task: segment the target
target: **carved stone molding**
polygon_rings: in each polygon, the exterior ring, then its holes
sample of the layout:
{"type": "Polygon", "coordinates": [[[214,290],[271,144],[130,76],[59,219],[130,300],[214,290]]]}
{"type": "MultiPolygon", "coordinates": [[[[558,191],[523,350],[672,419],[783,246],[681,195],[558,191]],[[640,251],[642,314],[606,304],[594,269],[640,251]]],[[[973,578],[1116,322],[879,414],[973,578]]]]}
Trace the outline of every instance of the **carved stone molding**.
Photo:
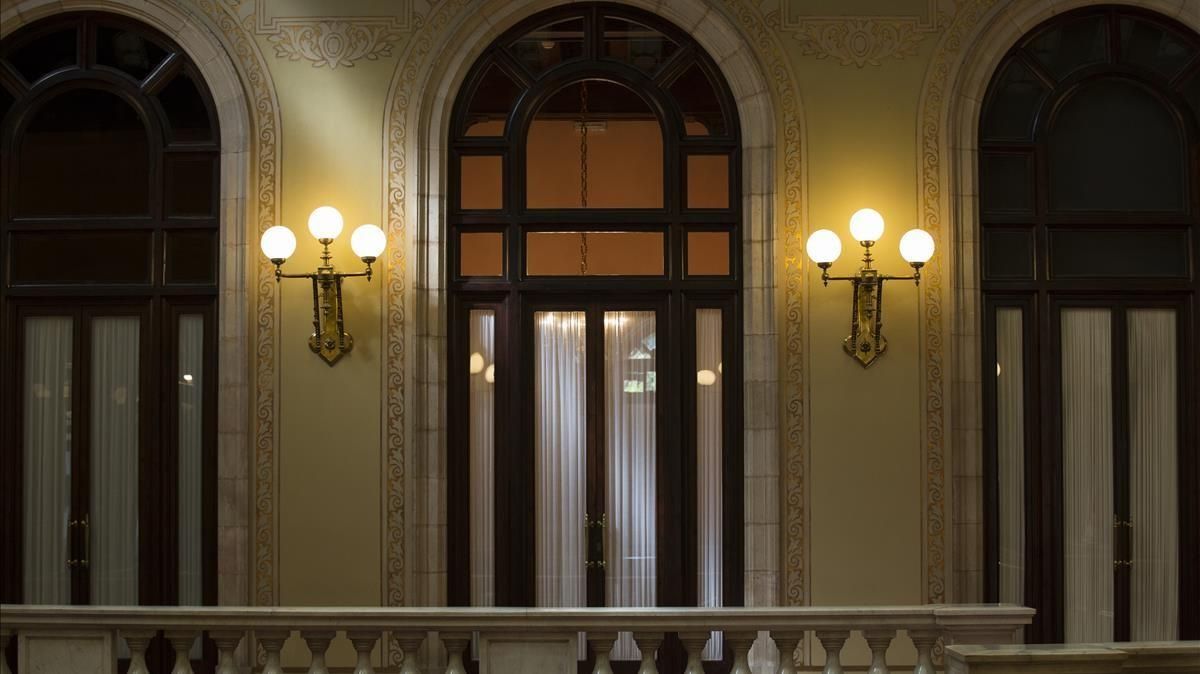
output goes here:
{"type": "Polygon", "coordinates": [[[316,16],[289,14],[302,8],[294,6],[294,1],[274,0],[230,0],[240,6],[253,3],[254,33],[266,37],[273,47],[277,57],[294,61],[307,60],[315,67],[352,67],[359,60],[375,60],[391,56],[396,45],[414,26],[412,0],[394,0],[386,6],[390,13],[386,15],[354,15],[355,10],[366,10],[355,0],[343,4],[344,14],[316,16]]]}
{"type": "Polygon", "coordinates": [[[910,12],[889,16],[875,16],[869,13],[829,15],[807,15],[797,0],[784,0],[780,8],[771,18],[782,31],[791,33],[800,44],[801,54],[822,59],[832,59],[845,66],[851,65],[862,68],[868,65],[877,66],[890,59],[899,60],[915,54],[925,37],[936,32],[950,20],[950,15],[938,10],[938,0],[913,0],[894,4],[902,9],[907,5],[910,12]]]}

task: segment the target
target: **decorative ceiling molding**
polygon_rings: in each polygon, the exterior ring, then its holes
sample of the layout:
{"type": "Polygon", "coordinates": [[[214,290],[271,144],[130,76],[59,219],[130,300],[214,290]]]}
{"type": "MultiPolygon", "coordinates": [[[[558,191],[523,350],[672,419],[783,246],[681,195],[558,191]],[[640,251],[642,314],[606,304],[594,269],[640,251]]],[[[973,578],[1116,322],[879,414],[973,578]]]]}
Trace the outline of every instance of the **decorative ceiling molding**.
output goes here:
{"type": "MultiPolygon", "coordinates": [[[[851,65],[862,68],[868,65],[879,66],[884,60],[893,59],[899,60],[915,54],[925,37],[938,31],[951,20],[953,14],[939,10],[938,0],[908,0],[894,5],[910,10],[906,13],[884,16],[874,16],[867,10],[854,14],[823,15],[805,13],[803,9],[811,9],[812,3],[801,4],[798,0],[783,0],[780,8],[771,18],[781,31],[790,33],[800,44],[802,54],[820,59],[833,59],[845,66],[851,65]]],[[[842,11],[853,10],[855,1],[838,5],[842,11]]]]}
{"type": "Polygon", "coordinates": [[[339,6],[346,13],[335,15],[318,15],[296,14],[304,8],[296,5],[296,0],[229,0],[240,6],[253,5],[255,34],[266,37],[274,48],[276,57],[294,61],[307,60],[315,67],[353,67],[358,60],[376,60],[391,56],[393,47],[414,28],[413,0],[395,0],[386,5],[389,13],[381,15],[366,13],[372,8],[361,0],[347,0],[339,6]]]}

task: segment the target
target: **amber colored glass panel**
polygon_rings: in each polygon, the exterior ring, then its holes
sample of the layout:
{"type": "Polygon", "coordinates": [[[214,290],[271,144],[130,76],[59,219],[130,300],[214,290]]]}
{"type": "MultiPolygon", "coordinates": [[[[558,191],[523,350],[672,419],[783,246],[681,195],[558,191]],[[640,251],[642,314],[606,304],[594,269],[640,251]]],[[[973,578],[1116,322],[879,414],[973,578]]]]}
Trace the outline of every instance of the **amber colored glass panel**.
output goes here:
{"type": "Polygon", "coordinates": [[[512,45],[511,50],[514,57],[536,75],[564,62],[582,57],[584,50],[584,20],[580,16],[557,21],[532,31],[519,39],[512,45]]]}
{"type": "Polygon", "coordinates": [[[186,230],[168,230],[165,235],[165,281],[169,284],[215,284],[217,269],[217,234],[215,230],[190,231],[186,230]]]}
{"type": "Polygon", "coordinates": [[[1175,76],[1185,64],[1189,62],[1196,52],[1196,48],[1189,44],[1175,32],[1156,24],[1124,16],[1120,21],[1119,28],[1121,60],[1151,69],[1168,78],[1175,76]]]}
{"type": "Polygon", "coordinates": [[[687,236],[687,275],[692,276],[726,276],[730,274],[730,236],[728,232],[689,232],[687,236]]]}
{"type": "Polygon", "coordinates": [[[108,26],[98,26],[97,31],[96,56],[98,64],[110,67],[124,72],[140,82],[166,58],[168,52],[154,42],[135,32],[108,26]]]}
{"type": "Polygon", "coordinates": [[[501,136],[505,133],[506,120],[517,99],[522,92],[520,87],[497,66],[491,64],[479,82],[468,107],[465,136],[501,136]]]}
{"type": "Polygon", "coordinates": [[[684,114],[685,130],[688,135],[713,135],[718,136],[727,134],[727,127],[716,90],[707,76],[699,66],[692,65],[670,85],[669,91],[677,101],[684,114]]]}
{"type": "Polygon", "coordinates": [[[214,216],[217,176],[215,156],[208,154],[198,155],[167,155],[167,193],[166,198],[167,214],[171,216],[214,216]]]}
{"type": "Polygon", "coordinates": [[[7,263],[10,269],[9,278],[13,285],[64,284],[87,283],[146,284],[151,283],[151,233],[144,231],[120,231],[100,232],[83,230],[66,232],[12,232],[7,263]]]}
{"type": "Polygon", "coordinates": [[[7,59],[20,74],[31,84],[48,74],[65,67],[77,64],[78,60],[77,33],[75,27],[51,32],[32,40],[8,55],[7,59]]]}
{"type": "Polygon", "coordinates": [[[1006,66],[992,86],[982,122],[982,136],[986,139],[1003,139],[1026,140],[1033,138],[1033,125],[1047,91],[1045,87],[1030,70],[1018,61],[1013,60],[1006,66]]]}
{"type": "Polygon", "coordinates": [[[666,60],[678,50],[678,45],[657,30],[623,18],[606,16],[603,20],[603,51],[605,57],[621,61],[649,74],[653,74],[666,60]]]}
{"type": "Polygon", "coordinates": [[[168,119],[171,137],[178,142],[214,141],[208,109],[200,92],[197,81],[190,72],[185,71],[180,73],[159,92],[158,99],[168,119]]]}
{"type": "Polygon", "coordinates": [[[529,208],[661,208],[663,204],[663,139],[660,123],[643,99],[625,87],[605,81],[589,80],[568,85],[550,97],[534,117],[527,138],[527,204],[529,208]],[[583,143],[586,129],[586,158],[583,143]],[[587,112],[583,111],[585,97],[587,112]]]}
{"type": "Polygon", "coordinates": [[[725,209],[729,207],[729,158],[725,155],[688,155],[687,160],[687,207],[693,209],[725,209]]]}
{"type": "Polygon", "coordinates": [[[465,277],[498,277],[504,275],[504,257],[503,233],[497,232],[479,232],[477,233],[461,233],[460,238],[460,247],[459,275],[465,277]]]}
{"type": "Polygon", "coordinates": [[[526,270],[528,276],[606,276],[619,275],[642,276],[661,276],[664,272],[664,245],[662,232],[529,232],[526,239],[526,270]]]}
{"type": "Polygon", "coordinates": [[[503,208],[503,160],[502,156],[484,155],[467,155],[461,157],[461,181],[460,208],[467,210],[498,210],[503,208]]]}
{"type": "Polygon", "coordinates": [[[19,152],[15,212],[22,216],[112,216],[149,214],[149,147],[147,133],[138,112],[116,95],[93,89],[75,89],[57,96],[40,109],[22,137],[19,152]]]}
{"type": "Polygon", "coordinates": [[[1049,74],[1060,80],[1080,68],[1107,60],[1108,46],[1108,36],[1107,15],[1093,15],[1072,21],[1061,22],[1045,30],[1029,43],[1027,49],[1049,74]]]}

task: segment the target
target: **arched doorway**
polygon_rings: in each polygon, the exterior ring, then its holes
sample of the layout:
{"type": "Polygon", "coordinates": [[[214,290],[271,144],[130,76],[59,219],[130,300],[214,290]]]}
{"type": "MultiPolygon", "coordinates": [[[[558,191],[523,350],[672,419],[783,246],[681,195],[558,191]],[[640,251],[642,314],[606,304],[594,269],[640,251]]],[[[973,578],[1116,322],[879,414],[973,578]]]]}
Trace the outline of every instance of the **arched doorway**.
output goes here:
{"type": "Polygon", "coordinates": [[[1025,603],[1040,611],[1027,638],[1036,641],[1096,641],[1188,638],[1196,628],[1197,585],[1188,570],[1200,559],[1194,484],[1197,473],[1196,354],[1198,193],[1195,188],[1200,144],[1200,35],[1161,16],[1124,7],[1098,6],[1062,14],[1026,34],[998,66],[983,104],[979,128],[980,242],[983,300],[983,352],[986,590],[989,599],[1025,603]]]}
{"type": "MultiPolygon", "coordinates": [[[[451,119],[448,204],[448,399],[451,490],[449,494],[449,600],[452,605],[739,605],[742,596],[741,259],[740,140],[736,106],[713,61],[687,34],[651,14],[621,5],[574,4],[533,16],[504,34],[475,62],[457,98],[451,119]]],[[[633,643],[617,644],[618,660],[635,656],[633,643]]]]}

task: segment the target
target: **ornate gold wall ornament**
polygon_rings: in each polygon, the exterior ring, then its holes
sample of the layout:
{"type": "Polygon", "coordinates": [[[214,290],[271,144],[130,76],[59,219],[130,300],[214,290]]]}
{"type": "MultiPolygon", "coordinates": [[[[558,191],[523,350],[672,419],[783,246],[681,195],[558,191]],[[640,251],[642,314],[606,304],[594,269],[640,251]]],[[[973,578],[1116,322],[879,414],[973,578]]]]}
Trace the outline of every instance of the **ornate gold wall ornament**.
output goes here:
{"type": "Polygon", "coordinates": [[[362,59],[373,60],[391,56],[393,46],[401,36],[383,23],[360,24],[343,21],[323,21],[312,24],[286,25],[267,38],[275,48],[276,56],[294,61],[304,59],[312,62],[313,67],[327,66],[334,70],[339,66],[352,67],[355,61],[362,59]]]}
{"type": "MultiPolygon", "coordinates": [[[[278,583],[276,572],[278,529],[278,513],[276,508],[277,470],[275,450],[275,437],[277,410],[276,290],[270,262],[259,257],[250,281],[254,286],[254,426],[253,435],[254,459],[252,480],[254,505],[252,590],[254,605],[270,606],[277,603],[278,583]]],[[[278,173],[280,165],[278,105],[264,59],[252,35],[253,21],[251,17],[237,19],[237,5],[228,7],[217,0],[200,0],[199,7],[224,35],[238,60],[250,100],[247,101],[255,145],[254,166],[256,170],[254,194],[256,238],[278,220],[278,173]]]]}
{"type": "MultiPolygon", "coordinates": [[[[934,259],[925,270],[923,333],[925,408],[926,421],[924,436],[925,484],[926,495],[924,568],[925,578],[925,602],[942,604],[946,599],[946,537],[945,392],[945,329],[942,304],[946,293],[942,286],[944,266],[940,257],[934,259]]],[[[999,0],[971,0],[961,3],[942,38],[928,68],[919,111],[921,218],[924,227],[945,248],[949,248],[949,234],[942,226],[950,207],[944,185],[942,158],[947,148],[943,147],[944,123],[946,116],[948,80],[964,46],[964,39],[970,36],[981,19],[999,0]]]]}
{"type": "Polygon", "coordinates": [[[861,69],[867,65],[880,66],[884,60],[893,59],[899,60],[915,54],[926,36],[939,30],[951,17],[938,10],[938,0],[909,0],[905,2],[893,2],[893,6],[910,11],[890,16],[874,16],[871,7],[864,6],[859,14],[850,14],[856,3],[843,3],[837,7],[838,15],[807,14],[804,10],[813,8],[811,3],[800,4],[795,0],[783,0],[780,9],[770,15],[769,19],[783,31],[791,33],[800,44],[802,54],[822,59],[831,58],[846,66],[853,65],[861,69]]]}

